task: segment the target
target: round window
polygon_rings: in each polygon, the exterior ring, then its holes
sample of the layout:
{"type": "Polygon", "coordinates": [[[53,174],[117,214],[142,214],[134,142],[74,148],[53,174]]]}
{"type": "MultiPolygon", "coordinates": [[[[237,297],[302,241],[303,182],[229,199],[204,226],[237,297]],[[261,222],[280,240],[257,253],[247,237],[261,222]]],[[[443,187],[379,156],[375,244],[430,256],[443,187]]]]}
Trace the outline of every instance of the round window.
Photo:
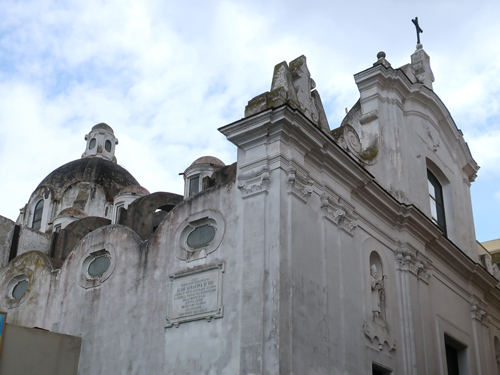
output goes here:
{"type": "Polygon", "coordinates": [[[213,240],[215,238],[216,230],[214,227],[207,224],[208,225],[203,225],[198,227],[187,236],[187,244],[190,248],[195,249],[199,249],[208,246],[213,240]]]}
{"type": "Polygon", "coordinates": [[[29,282],[26,280],[22,280],[16,284],[12,290],[12,297],[15,299],[20,299],[23,297],[27,290],[29,285],[29,282]]]}
{"type": "Polygon", "coordinates": [[[89,145],[89,150],[91,150],[95,148],[96,144],[96,139],[94,138],[92,138],[89,145]]]}
{"type": "Polygon", "coordinates": [[[100,277],[109,269],[110,265],[111,262],[109,257],[104,255],[102,256],[97,257],[89,264],[88,269],[88,274],[92,277],[100,277]]]}
{"type": "Polygon", "coordinates": [[[111,152],[112,145],[111,142],[112,141],[106,140],[105,144],[105,148],[107,152],[111,152]]]}

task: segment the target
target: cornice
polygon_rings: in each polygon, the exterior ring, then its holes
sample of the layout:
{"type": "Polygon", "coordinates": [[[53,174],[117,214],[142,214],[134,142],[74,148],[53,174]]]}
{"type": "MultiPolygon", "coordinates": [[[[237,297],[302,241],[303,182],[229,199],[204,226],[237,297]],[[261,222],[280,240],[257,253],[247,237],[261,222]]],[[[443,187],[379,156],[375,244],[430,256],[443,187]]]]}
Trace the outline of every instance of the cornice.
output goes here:
{"type": "Polygon", "coordinates": [[[475,287],[486,292],[490,292],[495,293],[500,300],[500,290],[495,286],[499,283],[495,278],[484,269],[484,267],[474,261],[470,258],[459,248],[442,235],[434,240],[427,243],[427,250],[429,255],[431,254],[437,258],[451,269],[458,275],[469,282],[471,286],[475,287]]]}
{"type": "MultiPolygon", "coordinates": [[[[298,110],[285,104],[276,108],[272,108],[225,126],[219,129],[228,139],[238,147],[248,149],[264,143],[269,144],[279,139],[283,142],[306,153],[318,163],[328,170],[335,179],[349,190],[362,186],[375,178],[358,164],[350,155],[336,144],[331,136],[317,127],[298,110]]],[[[310,175],[309,178],[319,187],[322,183],[310,175]]],[[[267,158],[272,158],[280,150],[276,150],[269,154],[267,158]]],[[[293,157],[288,156],[288,165],[293,164],[293,157]]]]}

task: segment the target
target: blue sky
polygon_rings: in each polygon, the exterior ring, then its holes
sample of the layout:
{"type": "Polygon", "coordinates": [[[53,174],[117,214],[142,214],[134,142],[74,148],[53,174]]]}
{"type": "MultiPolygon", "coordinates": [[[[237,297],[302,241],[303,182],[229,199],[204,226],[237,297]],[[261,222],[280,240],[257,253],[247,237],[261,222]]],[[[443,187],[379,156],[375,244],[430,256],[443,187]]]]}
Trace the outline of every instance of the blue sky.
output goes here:
{"type": "Polygon", "coordinates": [[[85,145],[84,136],[95,123],[105,122],[113,127],[120,142],[116,152],[118,163],[126,168],[150,191],[182,192],[182,178],[177,175],[199,156],[214,154],[228,164],[236,160],[236,149],[215,129],[241,118],[248,100],[269,89],[274,64],[305,54],[325,106],[331,128],[339,126],[346,107],[350,108],[360,96],[352,75],[371,66],[382,49],[394,68],[408,63],[415,48],[415,29],[410,20],[418,15],[423,31],[422,42],[430,57],[435,78],[434,89],[449,109],[457,125],[463,132],[475,159],[481,167],[472,191],[477,237],[481,241],[500,237],[496,216],[500,209],[500,24],[497,19],[500,9],[500,1],[485,1],[479,5],[463,1],[358,1],[349,3],[333,1],[217,1],[203,2],[155,1],[18,1],[0,0],[0,191],[4,197],[0,202],[0,214],[15,219],[37,184],[55,168],[82,155],[85,145]]]}

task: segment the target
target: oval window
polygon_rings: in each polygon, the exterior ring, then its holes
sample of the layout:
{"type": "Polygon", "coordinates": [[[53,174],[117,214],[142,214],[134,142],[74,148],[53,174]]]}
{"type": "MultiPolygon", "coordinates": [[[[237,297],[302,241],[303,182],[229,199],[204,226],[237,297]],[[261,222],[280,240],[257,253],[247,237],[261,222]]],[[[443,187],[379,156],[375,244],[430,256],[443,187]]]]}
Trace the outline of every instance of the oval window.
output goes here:
{"type": "Polygon", "coordinates": [[[199,226],[188,235],[187,240],[187,245],[193,249],[197,249],[205,247],[211,243],[215,237],[216,231],[215,227],[208,225],[199,226]]]}
{"type": "Polygon", "coordinates": [[[110,141],[108,140],[106,140],[105,144],[105,148],[107,152],[111,152],[111,148],[112,146],[110,141]]]}
{"type": "Polygon", "coordinates": [[[29,285],[29,282],[26,280],[22,280],[15,285],[12,291],[12,297],[15,299],[21,299],[24,295],[26,292],[29,285]]]}
{"type": "Polygon", "coordinates": [[[89,145],[89,150],[93,150],[91,149],[95,148],[96,144],[96,139],[94,138],[92,138],[89,145]]]}
{"type": "Polygon", "coordinates": [[[89,265],[88,268],[88,274],[92,277],[101,277],[109,268],[111,262],[109,257],[103,255],[103,256],[96,257],[89,265]]]}

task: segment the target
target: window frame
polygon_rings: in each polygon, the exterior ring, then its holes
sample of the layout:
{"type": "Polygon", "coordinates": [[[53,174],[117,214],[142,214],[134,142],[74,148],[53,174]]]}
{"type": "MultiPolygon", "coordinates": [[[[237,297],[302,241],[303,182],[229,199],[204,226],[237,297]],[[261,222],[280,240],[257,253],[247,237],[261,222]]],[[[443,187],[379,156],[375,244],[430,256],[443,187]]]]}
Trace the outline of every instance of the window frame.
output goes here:
{"type": "Polygon", "coordinates": [[[445,202],[443,192],[443,187],[441,183],[435,175],[427,168],[427,175],[429,200],[431,212],[431,220],[442,230],[444,235],[447,236],[447,231],[445,209],[445,202]],[[433,191],[430,189],[433,188],[433,191]]]}
{"type": "Polygon", "coordinates": [[[198,174],[189,177],[188,190],[188,197],[191,197],[197,194],[201,191],[200,186],[200,175],[198,174]],[[195,180],[197,180],[197,191],[195,192],[192,191],[192,182],[195,180]]]}
{"type": "Polygon", "coordinates": [[[120,208],[125,208],[125,202],[120,202],[115,205],[114,222],[116,224],[120,223],[119,222],[120,217],[120,208]]]}
{"type": "Polygon", "coordinates": [[[446,373],[450,375],[457,374],[469,374],[468,346],[454,338],[446,332],[444,334],[444,351],[446,367],[446,373]],[[450,369],[450,363],[453,366],[450,369]]]}
{"type": "Polygon", "coordinates": [[[39,199],[41,200],[38,200],[34,207],[33,214],[32,223],[31,228],[35,230],[40,230],[42,222],[43,216],[44,203],[44,199],[39,199]],[[35,225],[38,224],[36,228],[35,225]],[[41,203],[41,207],[39,207],[40,205],[41,203]],[[38,218],[38,214],[39,212],[39,216],[38,218]]]}

